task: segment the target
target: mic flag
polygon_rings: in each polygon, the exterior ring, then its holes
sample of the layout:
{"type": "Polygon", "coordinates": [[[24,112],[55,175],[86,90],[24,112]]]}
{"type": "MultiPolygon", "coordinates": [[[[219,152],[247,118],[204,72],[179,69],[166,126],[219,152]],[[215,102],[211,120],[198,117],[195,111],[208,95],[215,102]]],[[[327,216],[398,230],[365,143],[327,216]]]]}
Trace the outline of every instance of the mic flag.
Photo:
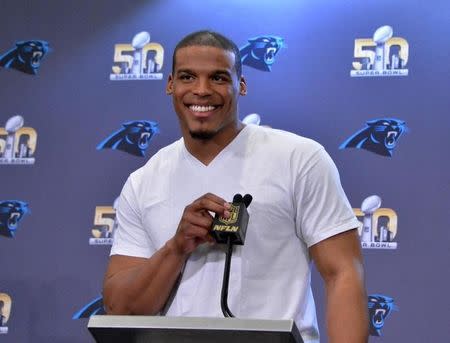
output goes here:
{"type": "Polygon", "coordinates": [[[216,214],[212,226],[211,234],[218,244],[227,244],[229,237],[231,240],[231,244],[238,245],[244,245],[245,238],[248,224],[249,216],[247,208],[252,200],[252,195],[246,194],[243,198],[241,194],[236,194],[233,198],[233,202],[231,203],[230,214],[229,218],[225,218],[216,214]]]}

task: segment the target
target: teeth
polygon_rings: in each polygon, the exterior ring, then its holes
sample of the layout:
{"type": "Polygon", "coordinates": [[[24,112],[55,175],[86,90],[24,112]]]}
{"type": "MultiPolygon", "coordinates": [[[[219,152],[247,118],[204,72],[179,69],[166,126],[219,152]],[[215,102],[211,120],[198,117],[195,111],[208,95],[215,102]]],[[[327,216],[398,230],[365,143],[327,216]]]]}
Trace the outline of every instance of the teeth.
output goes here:
{"type": "Polygon", "coordinates": [[[8,221],[8,225],[11,227],[15,227],[16,226],[18,221],[20,217],[20,213],[16,212],[10,214],[10,217],[8,221]]]}
{"type": "Polygon", "coordinates": [[[216,108],[213,106],[206,106],[192,105],[188,107],[191,109],[189,110],[196,112],[205,112],[212,111],[216,108]]]}
{"type": "Polygon", "coordinates": [[[395,138],[397,136],[397,132],[395,131],[390,131],[387,133],[387,137],[395,136],[393,137],[395,138]]]}

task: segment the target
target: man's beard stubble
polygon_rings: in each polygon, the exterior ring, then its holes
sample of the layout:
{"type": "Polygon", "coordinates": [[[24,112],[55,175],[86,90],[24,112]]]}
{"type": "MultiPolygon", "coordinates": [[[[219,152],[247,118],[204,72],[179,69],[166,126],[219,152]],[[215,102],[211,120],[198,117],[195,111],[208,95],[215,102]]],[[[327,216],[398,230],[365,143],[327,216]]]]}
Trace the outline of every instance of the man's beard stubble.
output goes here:
{"type": "Polygon", "coordinates": [[[215,136],[216,132],[210,131],[189,131],[190,135],[193,139],[203,140],[204,141],[211,139],[215,136]]]}

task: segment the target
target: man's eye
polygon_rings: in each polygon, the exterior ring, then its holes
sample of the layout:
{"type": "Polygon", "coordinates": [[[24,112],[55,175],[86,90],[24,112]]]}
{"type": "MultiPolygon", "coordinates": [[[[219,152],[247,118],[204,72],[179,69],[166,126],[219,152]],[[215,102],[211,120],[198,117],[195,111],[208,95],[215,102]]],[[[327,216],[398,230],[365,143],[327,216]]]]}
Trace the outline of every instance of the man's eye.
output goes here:
{"type": "Polygon", "coordinates": [[[221,75],[215,75],[212,77],[213,81],[222,82],[223,82],[227,81],[227,78],[221,75]]]}
{"type": "Polygon", "coordinates": [[[193,76],[191,75],[185,74],[183,74],[178,77],[182,80],[186,80],[186,81],[194,79],[193,78],[193,76]]]}

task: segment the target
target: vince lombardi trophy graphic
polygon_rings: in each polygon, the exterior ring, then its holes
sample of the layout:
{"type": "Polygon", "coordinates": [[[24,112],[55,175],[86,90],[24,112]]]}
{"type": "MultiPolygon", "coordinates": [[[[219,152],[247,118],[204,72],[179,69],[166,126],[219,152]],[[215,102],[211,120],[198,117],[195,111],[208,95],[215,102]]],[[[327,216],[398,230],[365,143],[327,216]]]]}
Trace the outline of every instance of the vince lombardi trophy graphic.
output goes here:
{"type": "Polygon", "coordinates": [[[376,43],[375,56],[374,70],[381,71],[386,69],[385,52],[385,44],[388,40],[392,38],[393,34],[393,30],[391,26],[385,26],[380,27],[376,30],[373,36],[373,41],[376,43]]]}
{"type": "Polygon", "coordinates": [[[260,115],[256,113],[252,113],[250,114],[249,114],[243,118],[242,123],[247,124],[260,125],[261,119],[260,115]]]}
{"type": "Polygon", "coordinates": [[[363,227],[361,237],[361,242],[369,243],[374,241],[374,237],[375,231],[372,224],[372,220],[373,214],[381,205],[381,199],[378,195],[373,195],[368,197],[362,202],[361,206],[361,210],[364,214],[363,223],[363,227]]]}
{"type": "Polygon", "coordinates": [[[142,60],[142,50],[144,46],[150,42],[150,35],[148,32],[144,31],[135,35],[132,40],[132,45],[135,50],[134,52],[133,59],[133,63],[131,72],[135,75],[139,75],[143,74],[144,65],[145,65],[142,60]]]}
{"type": "Polygon", "coordinates": [[[3,158],[7,159],[11,159],[15,158],[14,151],[15,143],[15,139],[16,133],[19,129],[23,127],[24,123],[24,119],[21,115],[17,115],[12,117],[6,122],[5,129],[8,134],[6,139],[6,143],[5,150],[3,156],[3,158]]]}

